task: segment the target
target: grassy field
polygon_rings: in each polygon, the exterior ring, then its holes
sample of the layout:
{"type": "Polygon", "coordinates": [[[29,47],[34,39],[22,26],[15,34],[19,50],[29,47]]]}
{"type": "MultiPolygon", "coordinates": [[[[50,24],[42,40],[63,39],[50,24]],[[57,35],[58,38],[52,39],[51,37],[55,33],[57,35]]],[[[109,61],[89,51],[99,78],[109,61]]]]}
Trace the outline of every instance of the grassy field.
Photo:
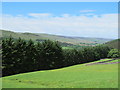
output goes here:
{"type": "Polygon", "coordinates": [[[97,61],[91,62],[89,63],[93,63],[102,62],[108,63],[113,62],[118,62],[120,60],[118,59],[114,59],[116,60],[110,59],[102,59],[97,61]]]}
{"type": "Polygon", "coordinates": [[[83,37],[71,37],[65,36],[55,35],[49,34],[45,33],[47,34],[43,33],[27,33],[29,32],[24,33],[12,32],[13,31],[0,30],[1,33],[2,31],[2,34],[0,34],[1,37],[7,37],[11,36],[15,38],[16,39],[18,39],[20,37],[23,39],[27,40],[32,39],[34,41],[36,41],[36,39],[42,40],[46,40],[49,39],[55,41],[53,40],[58,41],[64,43],[73,44],[74,45],[78,45],[78,44],[82,46],[95,45],[97,44],[95,43],[97,43],[101,44],[106,42],[109,41],[113,40],[111,39],[96,38],[91,38],[87,37],[89,38],[85,37],[87,38],[83,37]]]}
{"type": "MultiPolygon", "coordinates": [[[[41,71],[27,73],[14,75],[5,77],[3,79],[3,88],[118,88],[118,64],[96,64],[92,65],[80,64],[82,65],[77,65],[64,68],[60,69],[51,70],[41,71]]],[[[106,61],[110,59],[105,59],[103,60],[99,60],[102,61],[106,61]]]]}
{"type": "Polygon", "coordinates": [[[62,49],[72,49],[74,48],[68,47],[62,47],[62,49]]]}

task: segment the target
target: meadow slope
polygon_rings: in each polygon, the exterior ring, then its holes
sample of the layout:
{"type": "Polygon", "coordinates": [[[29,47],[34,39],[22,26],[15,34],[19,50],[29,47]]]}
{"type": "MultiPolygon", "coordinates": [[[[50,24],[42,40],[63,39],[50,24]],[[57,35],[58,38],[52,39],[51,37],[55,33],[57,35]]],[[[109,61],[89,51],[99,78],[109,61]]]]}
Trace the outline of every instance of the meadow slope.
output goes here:
{"type": "Polygon", "coordinates": [[[58,41],[64,43],[76,45],[80,45],[83,46],[88,45],[86,46],[91,45],[96,45],[96,43],[101,44],[107,42],[107,41],[111,41],[112,39],[97,38],[82,37],[71,37],[67,36],[55,35],[51,34],[39,33],[31,33],[25,32],[27,33],[21,33],[10,31],[4,30],[0,30],[1,33],[2,31],[2,35],[0,35],[0,36],[5,37],[7,37],[11,36],[15,38],[16,39],[20,38],[19,37],[26,40],[32,39],[34,41],[41,41],[49,39],[54,41],[58,41]]]}
{"type": "Polygon", "coordinates": [[[110,64],[95,64],[96,62],[100,62],[109,60],[110,59],[106,59],[102,60],[94,62],[94,64],[89,63],[85,64],[77,65],[64,68],[52,70],[40,71],[33,72],[20,74],[4,77],[3,78],[3,88],[118,88],[118,63],[114,64],[110,63],[112,62],[118,62],[118,60],[111,61],[105,62],[103,63],[108,63],[110,64]],[[92,65],[87,65],[90,64],[92,65]]]}

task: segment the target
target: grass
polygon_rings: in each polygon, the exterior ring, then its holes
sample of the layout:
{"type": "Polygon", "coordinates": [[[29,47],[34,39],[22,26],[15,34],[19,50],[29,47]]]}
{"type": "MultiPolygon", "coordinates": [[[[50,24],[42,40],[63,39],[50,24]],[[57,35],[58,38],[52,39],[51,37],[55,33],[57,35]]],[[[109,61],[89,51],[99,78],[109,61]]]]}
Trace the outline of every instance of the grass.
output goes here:
{"type": "Polygon", "coordinates": [[[62,49],[73,49],[75,48],[67,47],[62,47],[62,49]]]}
{"type": "Polygon", "coordinates": [[[20,37],[23,39],[27,40],[32,39],[34,41],[36,41],[36,39],[44,40],[49,39],[55,41],[53,40],[57,41],[70,44],[76,45],[80,44],[82,46],[88,46],[88,44],[93,45],[95,44],[96,46],[96,43],[105,43],[106,41],[110,41],[111,39],[110,40],[108,39],[92,38],[88,38],[78,37],[80,38],[76,37],[72,38],[74,37],[69,37],[65,36],[67,37],[63,36],[56,35],[41,33],[27,33],[29,32],[25,33],[20,33],[9,31],[4,30],[0,30],[1,33],[2,31],[2,36],[0,33],[0,36],[4,37],[8,37],[11,36],[15,38],[16,39],[18,39],[20,37]],[[79,43],[87,43],[84,45],[79,43]]]}
{"type": "Polygon", "coordinates": [[[2,78],[0,78],[0,90],[2,90],[2,78]]]}
{"type": "Polygon", "coordinates": [[[102,59],[97,61],[91,62],[89,63],[94,63],[107,61],[109,62],[104,62],[107,63],[114,62],[118,62],[118,59],[113,60],[111,59],[102,59]],[[112,60],[112,61],[108,61],[108,60],[112,60]]]}
{"type": "MultiPolygon", "coordinates": [[[[59,69],[52,70],[40,71],[27,73],[19,74],[5,77],[1,78],[3,79],[3,88],[118,88],[118,64],[108,64],[100,65],[102,64],[96,65],[92,65],[86,66],[86,64],[82,64],[80,65],[70,66],[70,67],[59,69]]],[[[106,60],[108,59],[103,59],[106,60]]],[[[99,60],[102,61],[104,60],[99,60]]]]}

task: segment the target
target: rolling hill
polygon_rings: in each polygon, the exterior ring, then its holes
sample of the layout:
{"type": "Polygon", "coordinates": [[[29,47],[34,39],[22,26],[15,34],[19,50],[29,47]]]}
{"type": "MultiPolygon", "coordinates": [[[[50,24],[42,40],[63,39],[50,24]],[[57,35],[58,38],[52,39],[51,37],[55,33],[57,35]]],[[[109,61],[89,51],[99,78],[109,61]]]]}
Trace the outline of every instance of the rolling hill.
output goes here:
{"type": "Polygon", "coordinates": [[[3,38],[11,36],[16,39],[20,37],[23,39],[27,40],[32,39],[34,41],[43,41],[47,39],[58,41],[64,46],[65,45],[71,46],[72,45],[88,46],[93,46],[97,44],[101,44],[112,40],[112,39],[96,38],[92,38],[82,37],[70,37],[66,36],[54,35],[50,34],[38,33],[27,33],[29,32],[23,33],[14,32],[12,31],[0,30],[2,33],[2,35],[0,35],[1,36],[3,36],[0,38],[3,38]]]}
{"type": "Polygon", "coordinates": [[[120,49],[120,39],[115,39],[117,40],[114,40],[104,43],[110,47],[118,49],[120,49]]]}

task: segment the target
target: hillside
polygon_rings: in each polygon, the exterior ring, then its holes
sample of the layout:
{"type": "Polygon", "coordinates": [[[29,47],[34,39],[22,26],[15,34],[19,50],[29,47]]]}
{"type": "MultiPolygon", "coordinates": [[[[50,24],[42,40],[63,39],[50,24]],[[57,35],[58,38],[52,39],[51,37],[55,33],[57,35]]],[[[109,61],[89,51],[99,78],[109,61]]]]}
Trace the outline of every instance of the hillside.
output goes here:
{"type": "Polygon", "coordinates": [[[34,41],[43,41],[47,39],[59,41],[61,44],[62,42],[63,47],[65,45],[70,45],[68,46],[73,45],[88,46],[90,46],[98,44],[104,43],[108,41],[110,41],[113,39],[108,39],[98,38],[94,38],[80,37],[70,37],[66,36],[54,35],[50,34],[36,33],[21,33],[9,31],[4,30],[0,30],[2,31],[2,37],[5,38],[3,37],[7,37],[11,36],[15,38],[15,39],[21,37],[23,39],[27,40],[32,39],[34,41]]]}
{"type": "Polygon", "coordinates": [[[114,60],[114,61],[110,59],[103,59],[98,61],[84,64],[72,66],[64,68],[52,70],[40,71],[33,72],[20,74],[4,77],[2,78],[3,82],[3,88],[118,88],[118,63],[117,65],[118,60],[114,60]]]}
{"type": "Polygon", "coordinates": [[[120,49],[119,43],[120,45],[120,39],[115,39],[117,40],[114,40],[104,43],[110,47],[118,49],[120,49]]]}

